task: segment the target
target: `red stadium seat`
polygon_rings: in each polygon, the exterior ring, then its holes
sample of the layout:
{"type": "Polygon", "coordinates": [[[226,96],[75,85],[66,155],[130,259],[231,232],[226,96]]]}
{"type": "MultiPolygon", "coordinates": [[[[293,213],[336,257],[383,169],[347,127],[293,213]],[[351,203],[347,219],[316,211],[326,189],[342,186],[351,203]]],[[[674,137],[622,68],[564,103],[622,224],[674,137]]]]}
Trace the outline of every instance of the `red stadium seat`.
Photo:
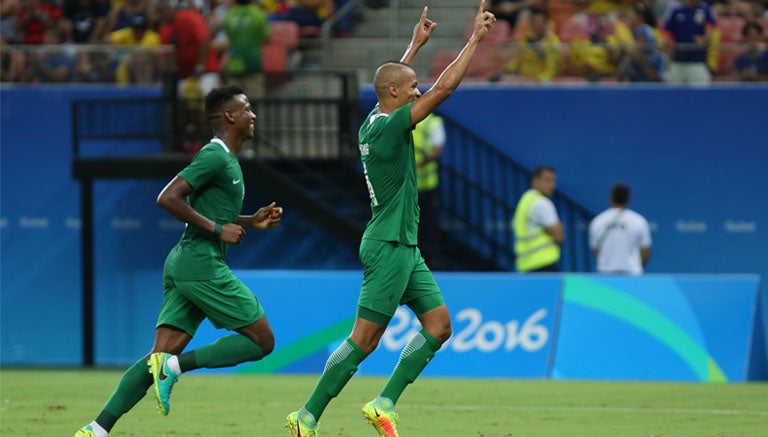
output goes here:
{"type": "Polygon", "coordinates": [[[430,78],[435,79],[439,76],[446,67],[455,59],[459,52],[459,49],[454,49],[451,48],[447,49],[441,49],[436,52],[429,70],[430,78]]]}
{"type": "Polygon", "coordinates": [[[285,74],[287,71],[287,66],[288,50],[286,46],[280,43],[275,42],[271,42],[262,46],[262,67],[264,72],[268,74],[285,74]]]}
{"type": "Polygon", "coordinates": [[[300,31],[299,25],[295,22],[291,21],[273,21],[268,23],[271,31],[270,43],[279,43],[284,45],[289,50],[293,50],[297,48],[299,43],[300,31]]]}
{"type": "MultiPolygon", "coordinates": [[[[486,80],[501,73],[508,59],[505,59],[504,51],[501,47],[481,46],[477,50],[465,77],[470,78],[481,78],[486,80]]],[[[459,54],[460,49],[441,49],[436,53],[434,58],[430,67],[430,78],[435,80],[442,72],[459,54]]]]}
{"type": "Polygon", "coordinates": [[[503,54],[499,47],[494,47],[486,46],[478,48],[467,73],[467,77],[481,78],[486,80],[499,75],[502,71],[506,62],[503,54]]]}
{"type": "Polygon", "coordinates": [[[725,17],[718,17],[717,22],[717,26],[721,32],[721,43],[740,43],[743,39],[742,30],[745,23],[743,18],[735,16],[727,16],[725,17]]]}

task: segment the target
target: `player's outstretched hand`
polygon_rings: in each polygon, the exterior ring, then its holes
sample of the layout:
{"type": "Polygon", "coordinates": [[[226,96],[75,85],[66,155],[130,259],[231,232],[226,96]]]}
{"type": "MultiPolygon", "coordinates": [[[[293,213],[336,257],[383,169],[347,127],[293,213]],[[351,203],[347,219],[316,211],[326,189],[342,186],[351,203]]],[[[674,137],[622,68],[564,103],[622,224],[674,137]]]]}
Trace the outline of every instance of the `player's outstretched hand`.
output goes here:
{"type": "Polygon", "coordinates": [[[420,18],[417,24],[414,26],[412,40],[412,44],[413,44],[419,47],[424,46],[428,41],[431,34],[437,26],[437,23],[432,21],[427,18],[428,8],[426,5],[423,10],[420,18]]]}
{"type": "Polygon", "coordinates": [[[280,224],[284,208],[276,206],[276,202],[272,202],[270,205],[260,208],[252,217],[252,223],[254,228],[265,229],[274,227],[280,224]]]}
{"type": "Polygon", "coordinates": [[[492,26],[496,19],[494,14],[485,10],[485,0],[481,0],[481,2],[475,17],[473,34],[476,38],[478,42],[483,40],[492,26]]]}

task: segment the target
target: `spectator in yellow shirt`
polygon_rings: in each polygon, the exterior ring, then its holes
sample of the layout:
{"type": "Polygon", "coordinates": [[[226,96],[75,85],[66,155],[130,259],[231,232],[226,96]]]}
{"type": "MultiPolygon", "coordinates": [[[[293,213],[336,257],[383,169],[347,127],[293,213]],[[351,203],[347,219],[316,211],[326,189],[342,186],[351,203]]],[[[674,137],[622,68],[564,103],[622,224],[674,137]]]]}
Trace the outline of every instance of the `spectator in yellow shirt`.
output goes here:
{"type": "Polygon", "coordinates": [[[541,82],[550,81],[559,74],[562,57],[559,38],[547,27],[548,15],[544,9],[534,8],[531,11],[531,27],[520,44],[518,53],[507,65],[507,71],[521,75],[526,78],[541,82]]]}
{"type": "Polygon", "coordinates": [[[118,64],[115,74],[116,82],[121,84],[138,83],[153,83],[160,79],[159,64],[159,51],[146,50],[151,47],[160,47],[161,43],[159,34],[148,28],[146,17],[142,15],[132,16],[130,26],[110,33],[107,38],[111,44],[121,46],[129,46],[129,50],[118,50],[115,54],[118,64]]]}
{"type": "Polygon", "coordinates": [[[593,20],[588,20],[588,27],[589,39],[583,37],[575,38],[571,44],[570,59],[572,65],[583,73],[588,80],[596,81],[604,77],[612,77],[615,73],[618,65],[623,56],[633,45],[632,33],[624,23],[618,20],[613,22],[607,14],[595,16],[593,20]]]}

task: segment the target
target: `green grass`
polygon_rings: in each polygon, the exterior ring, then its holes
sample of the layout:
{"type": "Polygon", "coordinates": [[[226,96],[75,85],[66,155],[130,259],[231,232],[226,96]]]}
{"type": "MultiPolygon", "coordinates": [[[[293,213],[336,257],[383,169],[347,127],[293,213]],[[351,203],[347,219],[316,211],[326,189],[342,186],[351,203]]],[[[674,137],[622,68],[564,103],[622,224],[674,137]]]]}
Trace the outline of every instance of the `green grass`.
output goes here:
{"type": "MultiPolygon", "coordinates": [[[[443,379],[421,378],[406,391],[399,403],[399,431],[406,437],[461,436],[550,436],[554,437],[603,436],[768,436],[768,384],[702,384],[599,382],[489,379],[443,379]]],[[[314,386],[317,376],[251,375],[199,375],[183,375],[173,394],[171,414],[167,417],[159,416],[152,397],[146,397],[114,427],[112,436],[288,436],[282,424],[287,413],[300,407],[314,386]]],[[[95,370],[28,370],[4,369],[0,372],[0,436],[69,436],[96,416],[121,376],[119,371],[95,370]]],[[[365,437],[375,435],[374,430],[361,419],[360,406],[376,395],[384,382],[384,378],[354,377],[338,398],[331,403],[321,420],[321,436],[365,437]]]]}

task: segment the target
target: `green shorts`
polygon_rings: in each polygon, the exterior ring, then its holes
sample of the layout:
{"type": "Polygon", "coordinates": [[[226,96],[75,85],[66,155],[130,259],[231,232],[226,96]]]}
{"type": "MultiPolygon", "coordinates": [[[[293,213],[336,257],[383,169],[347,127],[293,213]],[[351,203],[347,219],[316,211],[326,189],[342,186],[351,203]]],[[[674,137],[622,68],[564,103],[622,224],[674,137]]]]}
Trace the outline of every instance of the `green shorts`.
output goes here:
{"type": "Polygon", "coordinates": [[[360,246],[359,254],[364,270],[363,281],[358,302],[358,317],[380,324],[387,324],[401,304],[407,305],[418,316],[445,303],[441,292],[423,258],[418,247],[383,241],[363,239],[360,246]]]}
{"type": "Polygon", "coordinates": [[[222,328],[233,330],[247,326],[257,321],[264,315],[264,311],[257,299],[248,287],[228,270],[226,275],[220,278],[207,280],[185,281],[178,281],[167,275],[163,278],[164,292],[164,298],[156,326],[169,325],[180,329],[193,336],[201,323],[207,316],[216,328],[222,328]]]}

